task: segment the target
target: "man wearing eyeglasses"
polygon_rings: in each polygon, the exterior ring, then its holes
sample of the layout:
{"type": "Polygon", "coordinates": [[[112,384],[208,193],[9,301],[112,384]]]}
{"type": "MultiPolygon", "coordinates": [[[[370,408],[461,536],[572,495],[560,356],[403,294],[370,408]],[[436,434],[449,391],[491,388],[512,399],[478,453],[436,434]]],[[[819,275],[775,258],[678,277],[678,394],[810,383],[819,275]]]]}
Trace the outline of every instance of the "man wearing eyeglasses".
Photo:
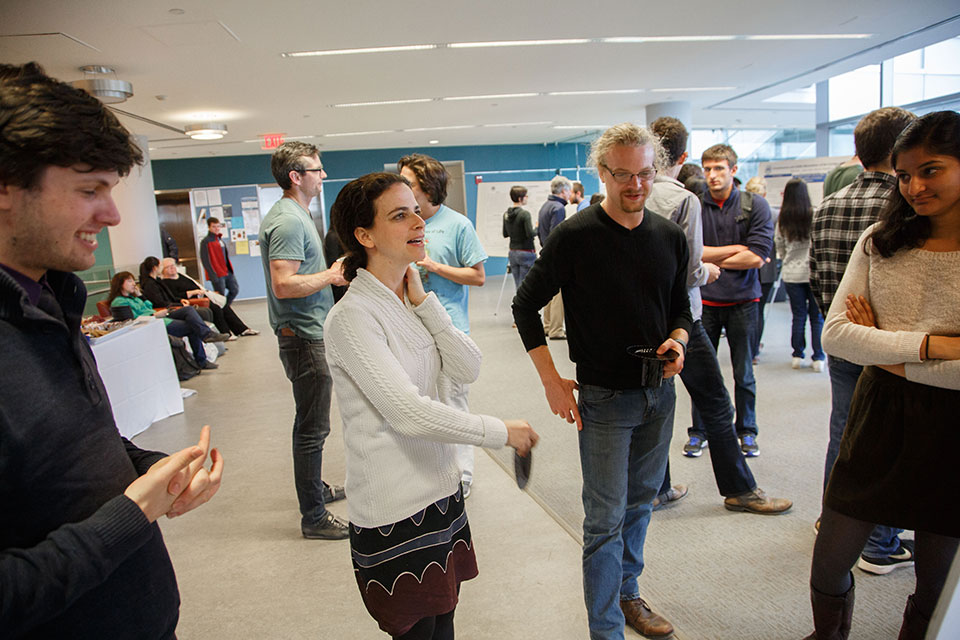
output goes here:
{"type": "MultiPolygon", "coordinates": [[[[769,205],[761,196],[741,191],[734,186],[734,177],[737,171],[737,154],[730,146],[717,143],[702,153],[702,164],[708,189],[702,200],[703,244],[703,261],[715,264],[721,269],[721,275],[716,281],[701,288],[703,307],[702,324],[715,350],[718,346],[721,332],[725,330],[731,354],[735,386],[734,401],[736,410],[735,425],[744,456],[758,457],[756,407],[756,384],[752,365],[754,337],[759,328],[757,306],[761,293],[758,270],[766,261],[773,246],[773,224],[769,205]]],[[[688,435],[704,438],[706,434],[702,419],[694,408],[694,423],[688,435]]]]}
{"type": "Polygon", "coordinates": [[[643,568],[643,545],[653,501],[663,480],[673,423],[675,396],[673,377],[683,368],[685,347],[692,321],[687,294],[688,247],[683,231],[675,223],[643,210],[656,174],[655,163],[660,142],[647,130],[628,123],[609,128],[593,145],[590,158],[606,188],[607,196],[556,227],[514,299],[513,310],[519,333],[541,379],[552,413],[578,426],[583,488],[583,583],[591,639],[597,640],[623,639],[625,621],[646,637],[669,637],[674,627],[640,599],[637,580],[643,568]],[[560,378],[540,327],[538,312],[558,291],[562,292],[567,316],[569,355],[576,365],[576,381],[560,378]]]}
{"type": "Polygon", "coordinates": [[[330,431],[330,412],[332,381],[326,361],[323,337],[323,324],[333,304],[331,285],[347,285],[339,262],[327,268],[318,231],[309,210],[310,200],[320,195],[325,174],[316,146],[301,142],[287,142],[276,149],[271,160],[271,170],[284,195],[263,218],[259,237],[267,294],[270,325],[278,338],[280,356],[286,375],[292,384],[296,410],[293,431],[294,476],[301,515],[301,533],[307,539],[346,539],[349,535],[348,525],[326,509],[326,504],[345,497],[343,487],[325,484],[321,478],[323,444],[330,431]]]}
{"type": "MultiPolygon", "coordinates": [[[[550,185],[551,193],[539,210],[537,234],[543,248],[546,244],[547,240],[552,232],[565,218],[565,205],[572,200],[573,187],[571,181],[565,177],[558,175],[552,179],[550,185]]],[[[543,316],[544,332],[550,340],[566,340],[566,334],[564,328],[564,310],[562,296],[559,292],[543,309],[543,316]]]]}

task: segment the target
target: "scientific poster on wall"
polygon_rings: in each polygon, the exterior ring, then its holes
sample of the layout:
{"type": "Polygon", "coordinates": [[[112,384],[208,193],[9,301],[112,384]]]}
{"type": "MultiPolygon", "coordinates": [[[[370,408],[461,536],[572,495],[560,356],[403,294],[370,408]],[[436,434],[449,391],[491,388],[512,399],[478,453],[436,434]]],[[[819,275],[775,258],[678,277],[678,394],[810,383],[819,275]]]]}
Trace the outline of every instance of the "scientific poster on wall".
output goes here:
{"type": "Polygon", "coordinates": [[[782,203],[782,196],[786,183],[793,178],[801,178],[807,182],[811,203],[814,207],[818,206],[823,197],[823,182],[827,173],[850,158],[846,156],[824,157],[783,161],[762,162],[758,165],[758,175],[764,178],[767,184],[767,194],[766,198],[772,207],[779,209],[782,203]]]}
{"type": "Polygon", "coordinates": [[[477,232],[485,251],[492,257],[507,257],[509,248],[509,239],[502,236],[503,215],[513,204],[510,197],[510,189],[514,186],[522,186],[528,189],[528,201],[524,208],[530,212],[532,225],[537,227],[537,216],[540,208],[550,194],[550,181],[538,181],[536,182],[483,182],[477,186],[477,232]]]}

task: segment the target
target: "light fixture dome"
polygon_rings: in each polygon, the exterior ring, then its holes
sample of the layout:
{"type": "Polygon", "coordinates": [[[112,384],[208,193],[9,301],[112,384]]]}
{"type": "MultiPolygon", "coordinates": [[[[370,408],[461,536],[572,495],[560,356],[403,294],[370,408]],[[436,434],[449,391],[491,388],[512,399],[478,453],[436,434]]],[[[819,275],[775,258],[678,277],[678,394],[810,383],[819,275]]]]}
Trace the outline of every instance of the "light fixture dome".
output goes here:
{"type": "Polygon", "coordinates": [[[86,65],[79,68],[84,74],[84,78],[70,83],[74,87],[83,90],[107,104],[114,104],[123,102],[133,96],[133,88],[131,83],[115,78],[115,72],[114,68],[98,65],[86,65]],[[114,77],[103,77],[113,73],[114,77]]]}
{"type": "Polygon", "coordinates": [[[217,140],[222,138],[228,133],[227,126],[222,123],[217,123],[209,122],[187,125],[184,129],[184,133],[192,139],[197,140],[217,140]]]}

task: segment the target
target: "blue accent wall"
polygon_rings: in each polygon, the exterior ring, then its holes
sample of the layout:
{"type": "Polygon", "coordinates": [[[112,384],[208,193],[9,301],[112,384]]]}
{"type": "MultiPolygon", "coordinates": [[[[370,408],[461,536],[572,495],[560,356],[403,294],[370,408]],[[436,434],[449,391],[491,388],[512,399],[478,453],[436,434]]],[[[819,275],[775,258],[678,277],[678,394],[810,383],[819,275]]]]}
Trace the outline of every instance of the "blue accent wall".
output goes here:
{"type": "MultiPolygon", "coordinates": [[[[476,225],[477,174],[486,182],[517,182],[550,180],[559,171],[571,180],[581,182],[588,197],[599,190],[599,182],[595,171],[586,167],[588,145],[579,143],[558,143],[534,145],[500,145],[404,148],[321,152],[324,166],[328,176],[324,184],[325,215],[329,223],[329,209],[343,185],[349,180],[374,171],[382,171],[385,164],[394,164],[402,156],[411,153],[423,153],[444,161],[464,161],[468,218],[476,225]]],[[[152,161],[155,189],[170,190],[250,184],[275,184],[270,168],[270,154],[248,156],[234,156],[152,161]]],[[[485,266],[488,275],[505,274],[506,258],[490,258],[485,266]]],[[[541,203],[530,203],[529,208],[535,214],[541,203]]]]}

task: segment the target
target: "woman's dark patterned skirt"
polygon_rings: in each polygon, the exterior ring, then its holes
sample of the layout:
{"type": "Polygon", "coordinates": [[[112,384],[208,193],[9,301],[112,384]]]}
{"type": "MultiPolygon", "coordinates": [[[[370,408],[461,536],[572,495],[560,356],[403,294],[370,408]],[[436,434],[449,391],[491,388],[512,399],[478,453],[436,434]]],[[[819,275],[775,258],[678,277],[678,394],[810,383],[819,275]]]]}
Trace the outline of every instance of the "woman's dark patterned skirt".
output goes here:
{"type": "Polygon", "coordinates": [[[394,636],[404,634],[421,618],[448,613],[456,607],[460,583],[478,576],[478,571],[470,531],[460,490],[455,494],[436,502],[410,517],[394,524],[375,528],[363,528],[350,524],[350,543],[355,574],[365,606],[382,630],[394,636]]]}

